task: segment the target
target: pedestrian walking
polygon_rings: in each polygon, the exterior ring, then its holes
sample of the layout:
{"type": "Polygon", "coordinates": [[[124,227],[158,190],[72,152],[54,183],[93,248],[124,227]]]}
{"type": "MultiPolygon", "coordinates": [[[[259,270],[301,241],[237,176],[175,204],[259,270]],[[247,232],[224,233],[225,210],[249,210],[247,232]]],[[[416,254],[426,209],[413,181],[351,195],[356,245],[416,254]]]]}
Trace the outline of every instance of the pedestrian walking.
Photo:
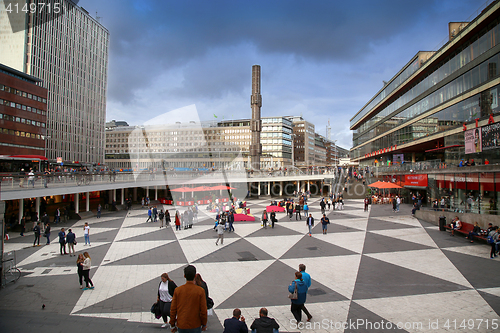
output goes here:
{"type": "Polygon", "coordinates": [[[401,200],[399,196],[396,196],[396,212],[399,212],[400,210],[400,206],[401,200]]]}
{"type": "Polygon", "coordinates": [[[302,207],[300,203],[298,203],[295,208],[296,216],[296,220],[300,219],[301,221],[301,213],[302,207]]]}
{"type": "Polygon", "coordinates": [[[86,246],[88,244],[90,247],[90,228],[88,224],[89,223],[85,223],[83,230],[84,230],[84,236],[85,242],[84,246],[86,246]]]}
{"type": "Polygon", "coordinates": [[[295,274],[295,278],[289,286],[288,291],[293,294],[296,289],[297,291],[297,299],[291,299],[291,311],[297,323],[301,322],[302,314],[302,309],[305,303],[307,294],[308,288],[302,277],[302,273],[297,271],[295,274]]]}
{"type": "Polygon", "coordinates": [[[312,214],[309,214],[309,216],[306,220],[306,224],[308,227],[309,233],[309,235],[311,238],[312,228],[314,225],[314,217],[313,219],[312,214]]]}
{"type": "Polygon", "coordinates": [[[194,280],[195,284],[203,288],[204,289],[207,306],[207,314],[212,316],[213,312],[214,301],[209,297],[209,293],[207,283],[202,279],[201,274],[197,273],[194,280]]]}
{"type": "Polygon", "coordinates": [[[165,227],[168,227],[171,221],[171,219],[170,214],[168,210],[165,210],[165,227]]]}
{"type": "Polygon", "coordinates": [[[98,204],[97,211],[97,218],[101,218],[101,211],[102,209],[101,204],[98,204]]]}
{"type": "Polygon", "coordinates": [[[177,286],[173,280],[172,281],[166,272],[161,275],[161,280],[159,284],[157,297],[157,301],[159,304],[160,311],[164,324],[160,327],[164,328],[168,326],[168,318],[170,315],[171,303],[173,298],[174,292],[177,286]]]}
{"type": "Polygon", "coordinates": [[[217,227],[216,231],[217,230],[218,237],[215,244],[218,245],[219,238],[221,241],[221,245],[223,245],[224,231],[225,228],[223,223],[221,222],[222,223],[218,223],[217,227]]]}
{"type": "Polygon", "coordinates": [[[47,222],[45,226],[45,231],[44,235],[47,239],[47,241],[46,245],[50,245],[50,240],[51,228],[49,223],[47,222]]]}
{"type": "Polygon", "coordinates": [[[194,280],[196,273],[196,268],[189,264],[184,270],[184,276],[186,280],[186,284],[180,286],[175,289],[170,311],[170,324],[172,328],[171,332],[174,333],[178,331],[181,333],[199,333],[206,330],[207,318],[207,305],[205,293],[203,289],[194,284],[194,280]]]}
{"type": "Polygon", "coordinates": [[[276,214],[273,209],[270,214],[271,225],[273,229],[276,221],[277,223],[276,214]]]}
{"type": "Polygon", "coordinates": [[[330,224],[329,218],[325,215],[327,214],[323,214],[323,217],[321,218],[322,228],[323,234],[327,234],[327,230],[328,224],[330,224]]]}
{"type": "Polygon", "coordinates": [[[153,218],[153,222],[157,222],[158,213],[157,208],[156,206],[153,206],[152,212],[153,218]]]}
{"type": "Polygon", "coordinates": [[[86,287],[82,290],[94,289],[94,286],[92,281],[89,276],[91,267],[91,258],[88,253],[89,252],[84,252],[83,257],[84,255],[83,270],[83,274],[86,285],[86,287]]]}
{"type": "Polygon", "coordinates": [[[35,238],[34,240],[33,247],[38,246],[40,246],[40,237],[41,235],[40,222],[39,223],[38,221],[33,230],[35,238]]]}
{"type": "Polygon", "coordinates": [[[159,219],[161,223],[160,228],[162,228],[163,227],[165,214],[164,213],[162,208],[159,213],[159,219]]]}
{"type": "Polygon", "coordinates": [[[304,215],[306,218],[307,218],[309,210],[309,208],[307,204],[308,203],[304,203],[303,207],[304,215]]]}
{"type": "Polygon", "coordinates": [[[58,232],[60,247],[60,253],[61,255],[65,255],[67,254],[66,249],[66,235],[64,227],[63,229],[62,227],[59,233],[58,232]],[[64,249],[64,254],[63,252],[64,249]]]}
{"type": "Polygon", "coordinates": [[[267,210],[265,208],[262,215],[262,219],[263,227],[266,229],[267,228],[268,216],[267,210]]]}
{"type": "Polygon", "coordinates": [[[364,202],[364,211],[368,211],[369,201],[370,201],[368,197],[365,197],[364,202]]]}
{"type": "Polygon", "coordinates": [[[229,228],[229,232],[233,231],[234,232],[235,230],[233,226],[234,220],[234,213],[231,211],[230,210],[227,220],[228,218],[229,228]]]}
{"type": "Polygon", "coordinates": [[[149,221],[153,222],[152,215],[152,210],[149,206],[148,211],[148,220],[147,218],[146,223],[150,222],[149,221]]]}
{"type": "Polygon", "coordinates": [[[70,228],[66,236],[66,241],[68,245],[68,251],[70,256],[76,256],[74,248],[74,246],[76,243],[76,236],[72,231],[70,228]]]}
{"type": "MultiPolygon", "coordinates": [[[[307,267],[303,264],[299,264],[299,271],[302,275],[302,278],[306,285],[308,289],[311,287],[311,278],[309,274],[305,272],[306,268],[307,267]]],[[[307,321],[309,321],[312,319],[312,315],[309,312],[303,303],[302,310],[306,315],[307,317],[307,321]]]]}
{"type": "Polygon", "coordinates": [[[176,211],[175,215],[175,219],[176,231],[179,230],[180,232],[181,228],[181,223],[179,213],[180,215],[179,211],[176,211]]]}

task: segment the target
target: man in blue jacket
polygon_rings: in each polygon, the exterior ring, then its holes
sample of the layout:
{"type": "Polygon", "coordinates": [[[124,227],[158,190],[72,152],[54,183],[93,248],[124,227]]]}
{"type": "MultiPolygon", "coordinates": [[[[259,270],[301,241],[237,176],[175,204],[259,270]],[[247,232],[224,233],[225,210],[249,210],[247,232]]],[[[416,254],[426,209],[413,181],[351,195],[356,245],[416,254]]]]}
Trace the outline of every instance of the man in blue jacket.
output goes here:
{"type": "Polygon", "coordinates": [[[248,333],[248,328],[245,322],[245,318],[241,315],[241,310],[237,308],[233,310],[233,317],[231,318],[225,319],[224,324],[224,329],[223,333],[248,333]]]}
{"type": "Polygon", "coordinates": [[[295,280],[289,285],[288,289],[290,293],[294,292],[296,285],[297,287],[297,295],[298,295],[297,299],[291,299],[291,311],[295,318],[297,323],[301,321],[301,317],[302,313],[301,312],[306,300],[307,292],[308,288],[302,277],[302,272],[295,272],[295,280]]]}
{"type": "MultiPolygon", "coordinates": [[[[305,282],[308,289],[310,288],[311,284],[311,278],[309,274],[305,272],[306,268],[307,267],[303,264],[299,264],[299,271],[302,275],[302,278],[304,282],[305,282]]],[[[312,319],[312,316],[306,308],[304,303],[304,305],[302,306],[302,310],[306,315],[308,319],[306,320],[309,321],[312,319]]]]}

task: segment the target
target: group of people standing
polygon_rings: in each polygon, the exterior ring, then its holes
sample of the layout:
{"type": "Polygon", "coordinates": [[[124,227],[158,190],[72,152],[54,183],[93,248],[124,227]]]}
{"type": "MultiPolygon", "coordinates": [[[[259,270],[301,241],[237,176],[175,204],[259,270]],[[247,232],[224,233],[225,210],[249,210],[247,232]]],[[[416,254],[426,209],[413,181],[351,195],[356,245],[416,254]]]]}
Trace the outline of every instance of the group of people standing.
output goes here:
{"type": "Polygon", "coordinates": [[[91,259],[91,258],[88,252],[84,252],[83,254],[79,254],[76,262],[77,266],[77,271],[79,279],[80,289],[86,290],[93,289],[94,289],[94,286],[92,280],[90,279],[91,259]],[[85,281],[86,286],[84,289],[82,283],[82,279],[85,281]]]}

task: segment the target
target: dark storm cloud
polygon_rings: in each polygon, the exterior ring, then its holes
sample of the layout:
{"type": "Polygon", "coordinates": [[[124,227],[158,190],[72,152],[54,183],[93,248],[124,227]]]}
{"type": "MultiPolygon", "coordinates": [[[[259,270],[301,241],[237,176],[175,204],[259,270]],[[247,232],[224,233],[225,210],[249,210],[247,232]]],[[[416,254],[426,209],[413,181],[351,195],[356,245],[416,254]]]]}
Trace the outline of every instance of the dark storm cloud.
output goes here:
{"type": "MultiPolygon", "coordinates": [[[[214,48],[222,48],[241,43],[251,43],[262,54],[270,53],[287,54],[314,61],[360,61],[370,53],[370,47],[410,28],[424,12],[433,8],[438,1],[420,1],[417,6],[413,1],[394,0],[349,2],[345,1],[236,1],[164,1],[145,0],[141,1],[109,1],[103,2],[81,1],[81,5],[95,7],[111,34],[111,50],[109,95],[111,99],[130,100],[136,88],[147,87],[156,76],[166,69],[183,65],[206,54],[214,48]]],[[[206,86],[208,97],[212,94],[211,90],[227,83],[227,77],[222,77],[221,83],[207,69],[205,74],[214,78],[212,84],[206,86]]],[[[197,89],[193,92],[204,94],[202,90],[197,89]]],[[[233,54],[236,59],[245,55],[233,54]]]]}

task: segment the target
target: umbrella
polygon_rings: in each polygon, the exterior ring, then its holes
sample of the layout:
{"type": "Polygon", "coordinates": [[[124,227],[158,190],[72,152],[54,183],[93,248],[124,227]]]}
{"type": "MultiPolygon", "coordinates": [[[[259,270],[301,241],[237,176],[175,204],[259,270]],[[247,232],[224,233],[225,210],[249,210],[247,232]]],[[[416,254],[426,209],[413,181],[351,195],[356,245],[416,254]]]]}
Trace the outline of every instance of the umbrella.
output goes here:
{"type": "Polygon", "coordinates": [[[180,193],[188,192],[192,192],[193,190],[192,188],[186,187],[181,187],[179,188],[172,189],[169,191],[174,192],[182,192],[180,193]]]}
{"type": "Polygon", "coordinates": [[[198,186],[200,187],[196,187],[191,190],[194,192],[210,191],[212,190],[212,188],[205,186],[198,186]]]}
{"type": "Polygon", "coordinates": [[[229,186],[223,185],[219,185],[209,188],[212,190],[225,190],[236,189],[234,188],[229,186]]]}
{"type": "Polygon", "coordinates": [[[368,185],[370,187],[382,188],[383,184],[383,182],[379,181],[376,182],[368,185]]]}
{"type": "Polygon", "coordinates": [[[384,188],[391,189],[401,189],[402,187],[396,184],[389,182],[381,182],[381,183],[382,184],[377,187],[380,188],[386,189],[384,188]]]}

